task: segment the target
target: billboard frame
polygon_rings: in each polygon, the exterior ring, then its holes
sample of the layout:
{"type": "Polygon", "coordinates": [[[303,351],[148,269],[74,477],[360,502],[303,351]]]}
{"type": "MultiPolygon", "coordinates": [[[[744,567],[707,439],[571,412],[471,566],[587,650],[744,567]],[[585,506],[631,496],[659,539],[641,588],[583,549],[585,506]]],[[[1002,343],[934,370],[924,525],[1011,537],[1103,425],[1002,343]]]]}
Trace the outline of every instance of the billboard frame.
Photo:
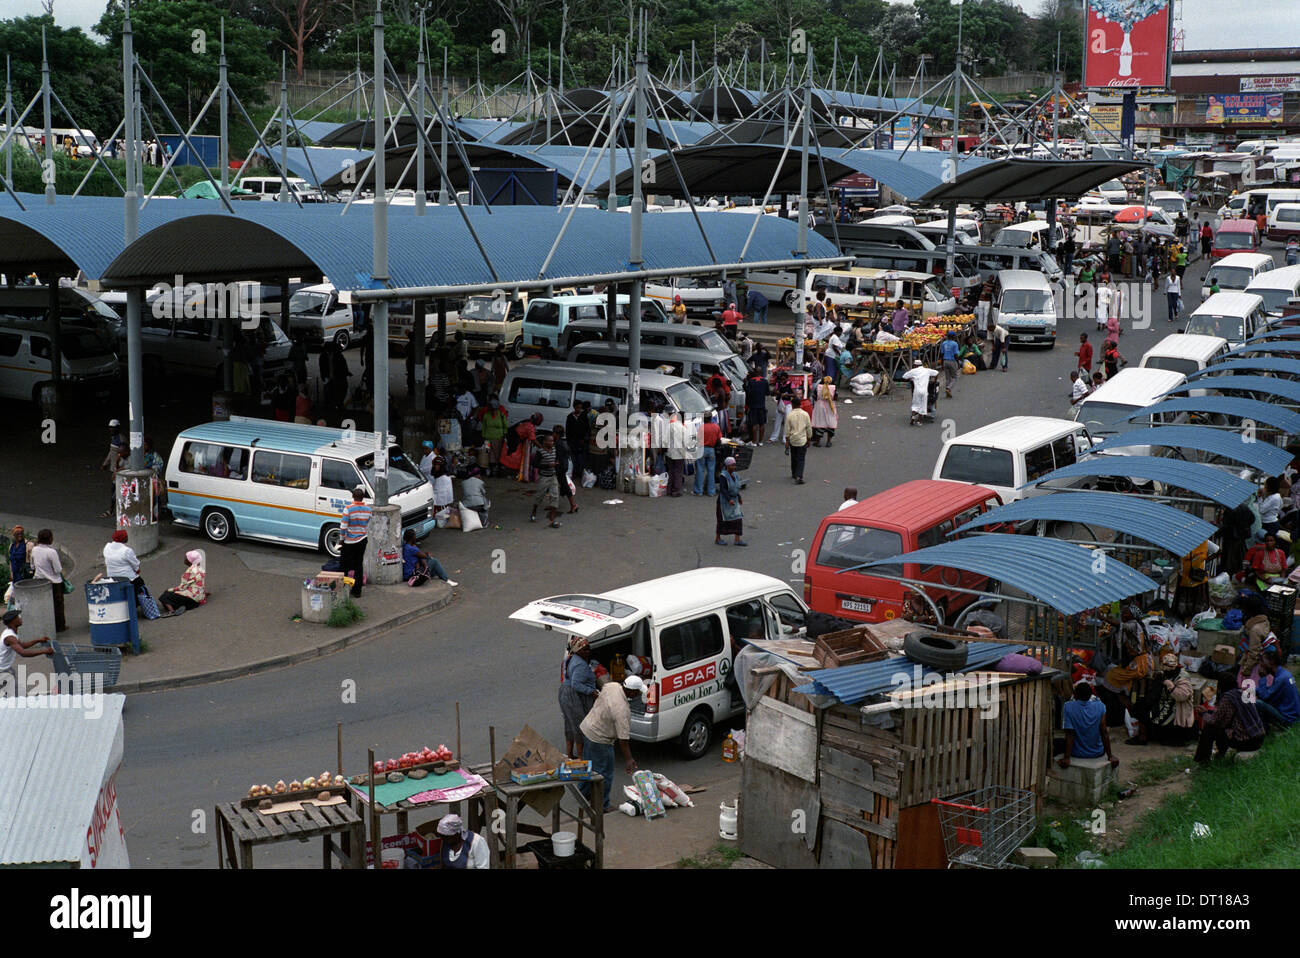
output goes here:
{"type": "Polygon", "coordinates": [[[1156,86],[1132,86],[1126,87],[1089,85],[1087,82],[1090,51],[1089,28],[1093,5],[1093,0],[1085,0],[1083,12],[1084,22],[1082,50],[1082,64],[1081,89],[1087,91],[1118,91],[1119,95],[1132,90],[1139,94],[1145,91],[1165,91],[1169,89],[1172,80],[1173,36],[1173,7],[1175,0],[1168,0],[1164,9],[1166,16],[1165,59],[1163,67],[1164,84],[1156,86]]]}

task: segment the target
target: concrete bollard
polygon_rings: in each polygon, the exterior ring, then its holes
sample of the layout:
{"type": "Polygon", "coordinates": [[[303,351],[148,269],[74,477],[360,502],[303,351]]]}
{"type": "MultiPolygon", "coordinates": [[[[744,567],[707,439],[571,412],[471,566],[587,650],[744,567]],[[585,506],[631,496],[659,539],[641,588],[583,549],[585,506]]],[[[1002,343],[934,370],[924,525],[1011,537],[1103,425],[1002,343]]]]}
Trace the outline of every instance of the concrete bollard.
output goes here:
{"type": "Polygon", "coordinates": [[[157,550],[159,543],[159,524],[153,521],[153,472],[148,470],[133,471],[121,470],[116,475],[116,528],[128,531],[129,544],[139,557],[157,550]]]}
{"type": "Polygon", "coordinates": [[[43,579],[25,579],[14,584],[14,601],[21,613],[23,624],[19,636],[25,641],[46,636],[52,639],[56,637],[54,602],[51,583],[43,579]]]}
{"type": "Polygon", "coordinates": [[[375,506],[367,531],[365,565],[370,577],[370,585],[392,585],[401,581],[402,564],[401,549],[402,525],[400,507],[391,504],[386,506],[375,506]]]}

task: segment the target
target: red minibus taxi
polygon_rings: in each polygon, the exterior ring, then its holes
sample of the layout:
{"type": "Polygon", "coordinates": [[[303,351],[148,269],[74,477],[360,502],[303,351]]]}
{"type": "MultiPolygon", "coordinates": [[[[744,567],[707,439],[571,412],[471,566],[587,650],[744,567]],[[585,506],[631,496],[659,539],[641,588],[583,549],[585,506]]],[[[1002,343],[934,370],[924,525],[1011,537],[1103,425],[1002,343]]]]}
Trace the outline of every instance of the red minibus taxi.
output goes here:
{"type": "Polygon", "coordinates": [[[988,578],[971,573],[937,566],[891,565],[863,571],[841,572],[854,566],[946,542],[953,530],[1002,503],[997,493],[987,487],[945,480],[922,479],[910,481],[884,491],[824,518],[813,540],[804,581],[804,600],[812,609],[835,616],[867,622],[878,622],[902,616],[907,588],[897,580],[878,575],[878,571],[936,584],[926,592],[944,614],[945,623],[952,621],[956,613],[977,597],[950,588],[987,589],[988,578]]]}
{"type": "Polygon", "coordinates": [[[1212,240],[1211,255],[1212,259],[1218,259],[1236,252],[1257,252],[1260,245],[1260,230],[1254,219],[1227,219],[1222,221],[1212,240]]]}

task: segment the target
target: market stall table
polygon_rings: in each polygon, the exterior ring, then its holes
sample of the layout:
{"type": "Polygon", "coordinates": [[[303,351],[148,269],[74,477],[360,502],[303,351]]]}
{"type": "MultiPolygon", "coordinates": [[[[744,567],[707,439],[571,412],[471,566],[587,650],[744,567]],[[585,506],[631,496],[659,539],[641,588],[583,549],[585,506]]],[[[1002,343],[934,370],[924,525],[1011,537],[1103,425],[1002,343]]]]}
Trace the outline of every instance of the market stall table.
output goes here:
{"type": "MultiPolygon", "coordinates": [[[[575,856],[588,851],[583,844],[583,829],[588,827],[594,836],[594,849],[590,850],[592,857],[589,868],[603,869],[604,839],[604,779],[593,773],[589,781],[592,794],[590,803],[578,792],[582,781],[553,780],[524,785],[508,781],[492,783],[491,790],[505,809],[504,833],[499,835],[494,832],[490,837],[495,862],[499,853],[503,855],[504,867],[508,869],[517,867],[517,857],[520,852],[536,853],[535,842],[518,846],[518,835],[537,835],[548,847],[551,836],[561,829],[562,822],[570,821],[576,824],[577,845],[575,856]],[[543,796],[554,800],[550,811],[551,831],[519,821],[520,806],[543,796]],[[576,800],[576,814],[561,809],[561,800],[566,792],[576,800]],[[503,846],[503,851],[498,852],[498,842],[503,846]]],[[[486,777],[492,774],[491,766],[485,765],[473,770],[486,777]]],[[[540,867],[549,867],[543,859],[544,855],[537,855],[540,867]]]]}
{"type": "Polygon", "coordinates": [[[337,855],[346,868],[364,868],[364,821],[346,801],[331,805],[317,805],[303,801],[300,811],[282,811],[265,815],[255,807],[246,807],[240,802],[229,802],[216,805],[218,867],[251,869],[253,847],[293,840],[305,842],[312,838],[321,837],[323,868],[332,869],[332,858],[337,855]]]}

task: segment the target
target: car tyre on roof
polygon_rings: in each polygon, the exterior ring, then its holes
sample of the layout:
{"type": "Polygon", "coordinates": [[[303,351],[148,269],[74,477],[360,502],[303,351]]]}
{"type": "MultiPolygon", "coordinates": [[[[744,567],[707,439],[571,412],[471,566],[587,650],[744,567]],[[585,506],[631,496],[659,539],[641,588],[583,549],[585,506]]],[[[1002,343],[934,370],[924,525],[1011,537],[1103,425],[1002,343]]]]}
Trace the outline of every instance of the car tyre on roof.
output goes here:
{"type": "Polygon", "coordinates": [[[905,636],[903,650],[905,655],[918,663],[943,671],[952,671],[966,667],[968,648],[966,643],[937,633],[919,630],[909,633],[905,636]]]}

